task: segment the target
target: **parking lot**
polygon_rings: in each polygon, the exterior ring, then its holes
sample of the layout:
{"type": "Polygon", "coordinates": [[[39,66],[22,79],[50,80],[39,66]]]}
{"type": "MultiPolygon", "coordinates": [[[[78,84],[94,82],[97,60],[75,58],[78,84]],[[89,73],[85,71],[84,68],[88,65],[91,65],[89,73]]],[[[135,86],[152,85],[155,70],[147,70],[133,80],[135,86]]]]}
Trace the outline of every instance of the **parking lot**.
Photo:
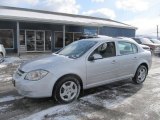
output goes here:
{"type": "Polygon", "coordinates": [[[34,119],[35,120],[68,120],[159,120],[160,118],[160,71],[160,57],[153,57],[153,61],[151,70],[150,70],[146,80],[143,85],[138,85],[134,84],[131,80],[125,80],[86,90],[85,90],[83,95],[76,101],[72,103],[65,105],[61,105],[52,100],[52,98],[38,99],[33,99],[25,98],[19,95],[13,86],[11,82],[12,78],[12,75],[20,63],[35,56],[30,56],[24,56],[20,58],[14,56],[10,56],[5,59],[4,63],[0,63],[0,120],[8,120],[6,119],[14,120],[23,119],[30,120],[34,119]]]}

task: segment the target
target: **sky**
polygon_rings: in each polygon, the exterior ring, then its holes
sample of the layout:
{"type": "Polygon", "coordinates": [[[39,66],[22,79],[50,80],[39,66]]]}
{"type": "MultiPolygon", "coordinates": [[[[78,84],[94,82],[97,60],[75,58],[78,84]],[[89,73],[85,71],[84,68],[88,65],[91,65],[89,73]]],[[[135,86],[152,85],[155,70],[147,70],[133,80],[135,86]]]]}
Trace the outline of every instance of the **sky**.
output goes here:
{"type": "Polygon", "coordinates": [[[137,35],[152,35],[156,36],[156,27],[158,24],[160,29],[160,0],[0,0],[0,5],[9,6],[20,7],[24,8],[39,9],[57,12],[61,12],[66,13],[83,15],[99,17],[112,19],[118,21],[123,22],[129,24],[138,28],[137,32],[137,35]]]}

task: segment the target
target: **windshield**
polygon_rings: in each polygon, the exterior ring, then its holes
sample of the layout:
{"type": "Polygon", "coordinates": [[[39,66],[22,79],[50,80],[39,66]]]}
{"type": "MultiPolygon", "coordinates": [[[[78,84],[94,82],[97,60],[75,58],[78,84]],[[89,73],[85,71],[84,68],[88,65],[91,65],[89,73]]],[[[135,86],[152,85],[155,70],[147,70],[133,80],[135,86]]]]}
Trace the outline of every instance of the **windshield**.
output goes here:
{"type": "Polygon", "coordinates": [[[156,39],[152,39],[150,40],[154,43],[160,44],[160,41],[156,39]]]}
{"type": "Polygon", "coordinates": [[[96,41],[82,40],[78,41],[72,43],[64,48],[58,52],[57,53],[57,54],[67,56],[70,58],[71,58],[75,59],[80,57],[84,54],[92,47],[97,43],[96,41]]]}
{"type": "Polygon", "coordinates": [[[143,43],[146,44],[154,44],[147,38],[142,38],[143,43]]]}

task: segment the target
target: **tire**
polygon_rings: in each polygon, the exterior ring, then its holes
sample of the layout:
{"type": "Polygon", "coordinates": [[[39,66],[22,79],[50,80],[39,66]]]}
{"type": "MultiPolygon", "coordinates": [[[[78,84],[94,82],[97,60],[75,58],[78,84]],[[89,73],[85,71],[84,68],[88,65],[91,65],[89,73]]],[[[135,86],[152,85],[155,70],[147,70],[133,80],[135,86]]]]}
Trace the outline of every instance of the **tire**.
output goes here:
{"type": "Polygon", "coordinates": [[[146,66],[142,65],[140,65],[137,70],[135,75],[133,79],[132,79],[134,83],[139,84],[143,83],[145,80],[148,73],[148,70],[146,66]]]}
{"type": "Polygon", "coordinates": [[[81,87],[79,81],[76,77],[71,76],[67,76],[59,80],[59,82],[55,85],[55,89],[53,89],[53,96],[57,102],[64,104],[70,103],[71,102],[75,100],[79,97],[81,87]]]}
{"type": "Polygon", "coordinates": [[[0,63],[4,61],[4,58],[3,53],[0,53],[0,63]]]}

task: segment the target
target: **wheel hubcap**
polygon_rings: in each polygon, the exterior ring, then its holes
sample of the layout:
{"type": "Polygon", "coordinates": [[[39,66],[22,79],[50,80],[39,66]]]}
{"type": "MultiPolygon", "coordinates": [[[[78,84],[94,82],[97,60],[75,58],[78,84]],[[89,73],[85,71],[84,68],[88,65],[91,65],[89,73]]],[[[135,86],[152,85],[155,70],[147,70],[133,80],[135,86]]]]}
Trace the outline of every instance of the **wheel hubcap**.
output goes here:
{"type": "Polygon", "coordinates": [[[77,95],[78,91],[78,87],[76,83],[72,81],[68,81],[64,83],[63,83],[60,89],[60,95],[61,99],[63,99],[65,101],[70,101],[71,100],[77,95]]]}
{"type": "Polygon", "coordinates": [[[138,80],[140,82],[144,81],[146,76],[146,69],[145,68],[141,68],[139,71],[138,80]]]}

